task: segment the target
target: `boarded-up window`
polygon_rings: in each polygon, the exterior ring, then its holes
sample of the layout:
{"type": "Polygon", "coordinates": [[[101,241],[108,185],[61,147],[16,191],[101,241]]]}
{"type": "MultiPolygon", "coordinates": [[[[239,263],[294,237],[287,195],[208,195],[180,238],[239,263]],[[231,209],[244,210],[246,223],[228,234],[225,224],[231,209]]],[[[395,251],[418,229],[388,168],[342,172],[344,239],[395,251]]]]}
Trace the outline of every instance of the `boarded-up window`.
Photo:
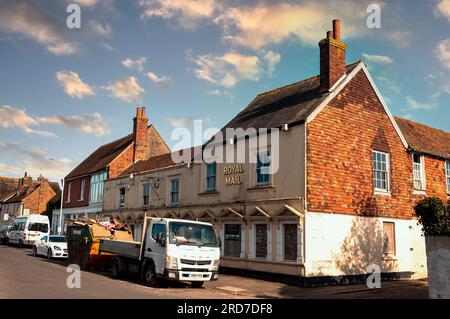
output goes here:
{"type": "Polygon", "coordinates": [[[396,254],[395,235],[395,224],[392,222],[383,222],[383,251],[385,255],[390,255],[394,256],[396,254]]]}
{"type": "Polygon", "coordinates": [[[297,224],[284,224],[284,258],[285,260],[289,260],[296,261],[297,259],[297,248],[298,244],[297,239],[297,224]]]}
{"type": "Polygon", "coordinates": [[[225,224],[224,235],[224,254],[225,256],[234,257],[240,257],[241,249],[241,225],[239,224],[225,224]]]}
{"type": "Polygon", "coordinates": [[[265,224],[256,224],[256,257],[259,258],[267,258],[267,225],[265,224]]]}

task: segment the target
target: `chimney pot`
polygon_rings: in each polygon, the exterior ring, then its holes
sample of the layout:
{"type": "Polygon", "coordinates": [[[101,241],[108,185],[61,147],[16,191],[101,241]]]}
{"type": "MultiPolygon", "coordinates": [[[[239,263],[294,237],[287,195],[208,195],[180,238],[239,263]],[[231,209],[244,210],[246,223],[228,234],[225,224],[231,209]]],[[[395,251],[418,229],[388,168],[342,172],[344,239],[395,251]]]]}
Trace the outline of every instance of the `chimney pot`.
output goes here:
{"type": "Polygon", "coordinates": [[[327,31],[327,38],[329,39],[333,38],[332,33],[332,31],[327,31]]]}
{"type": "Polygon", "coordinates": [[[137,107],[136,110],[136,116],[137,118],[140,117],[140,107],[137,107]]]}
{"type": "Polygon", "coordinates": [[[338,19],[334,19],[333,22],[333,38],[336,40],[340,41],[340,20],[338,19]]]}

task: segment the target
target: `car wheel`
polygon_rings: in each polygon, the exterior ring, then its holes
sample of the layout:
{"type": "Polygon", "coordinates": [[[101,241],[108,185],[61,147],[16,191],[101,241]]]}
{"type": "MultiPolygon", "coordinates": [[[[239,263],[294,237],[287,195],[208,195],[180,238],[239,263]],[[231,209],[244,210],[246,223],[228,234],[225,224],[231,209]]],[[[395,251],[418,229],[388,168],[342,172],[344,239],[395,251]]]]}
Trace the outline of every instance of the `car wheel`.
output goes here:
{"type": "Polygon", "coordinates": [[[195,281],[191,282],[192,287],[195,288],[200,288],[202,287],[204,282],[202,281],[195,281]]]}
{"type": "Polygon", "coordinates": [[[37,255],[37,248],[34,246],[33,245],[32,254],[35,258],[37,255]]]}
{"type": "Polygon", "coordinates": [[[144,281],[146,285],[152,287],[156,287],[158,284],[158,280],[156,276],[155,269],[153,264],[147,266],[144,272],[144,281]]]}
{"type": "Polygon", "coordinates": [[[47,259],[50,259],[48,260],[52,259],[53,255],[52,257],[52,251],[50,247],[47,252],[47,259]]]}

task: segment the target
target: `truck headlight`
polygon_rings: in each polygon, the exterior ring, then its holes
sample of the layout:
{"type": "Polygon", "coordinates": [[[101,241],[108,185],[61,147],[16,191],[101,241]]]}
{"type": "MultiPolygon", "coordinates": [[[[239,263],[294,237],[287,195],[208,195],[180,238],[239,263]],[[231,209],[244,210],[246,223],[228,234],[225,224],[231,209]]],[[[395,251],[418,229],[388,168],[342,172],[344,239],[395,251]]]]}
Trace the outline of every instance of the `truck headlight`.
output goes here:
{"type": "Polygon", "coordinates": [[[178,258],[167,256],[165,258],[165,268],[173,269],[177,269],[178,268],[178,264],[177,259],[178,258]]]}
{"type": "Polygon", "coordinates": [[[61,251],[61,248],[57,246],[54,246],[54,249],[57,251],[61,251]]]}
{"type": "Polygon", "coordinates": [[[213,263],[213,271],[217,271],[219,269],[220,259],[216,259],[218,260],[214,260],[213,263]]]}

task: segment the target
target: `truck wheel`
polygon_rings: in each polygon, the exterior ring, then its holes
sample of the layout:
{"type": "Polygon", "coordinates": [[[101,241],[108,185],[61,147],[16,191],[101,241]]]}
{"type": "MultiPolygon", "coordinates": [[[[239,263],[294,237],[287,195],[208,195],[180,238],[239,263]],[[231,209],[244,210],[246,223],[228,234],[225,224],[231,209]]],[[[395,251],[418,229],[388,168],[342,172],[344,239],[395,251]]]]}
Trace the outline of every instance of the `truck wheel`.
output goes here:
{"type": "Polygon", "coordinates": [[[19,240],[18,246],[19,248],[23,248],[23,244],[22,240],[19,240]]]}
{"type": "Polygon", "coordinates": [[[202,281],[195,281],[191,282],[192,287],[195,288],[200,288],[202,287],[204,282],[202,281]]]}
{"type": "Polygon", "coordinates": [[[144,272],[144,281],[146,285],[152,287],[156,287],[158,284],[159,283],[157,278],[156,277],[155,269],[153,264],[151,264],[147,266],[144,272]]]}
{"type": "Polygon", "coordinates": [[[112,277],[115,279],[121,278],[123,274],[123,273],[121,270],[121,266],[120,262],[118,258],[114,258],[112,261],[112,277]]]}

